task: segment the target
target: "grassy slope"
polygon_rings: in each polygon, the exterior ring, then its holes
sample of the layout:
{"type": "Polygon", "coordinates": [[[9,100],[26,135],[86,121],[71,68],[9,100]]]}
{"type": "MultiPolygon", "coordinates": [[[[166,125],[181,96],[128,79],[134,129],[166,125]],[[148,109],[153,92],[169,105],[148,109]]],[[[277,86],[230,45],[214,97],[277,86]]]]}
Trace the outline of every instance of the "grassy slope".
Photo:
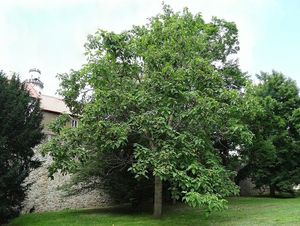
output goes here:
{"type": "Polygon", "coordinates": [[[194,209],[183,206],[172,207],[166,209],[162,220],[153,220],[150,213],[131,213],[123,209],[111,209],[77,210],[69,210],[58,212],[51,212],[39,214],[37,213],[24,215],[14,220],[9,226],[91,226],[106,225],[113,226],[156,225],[231,225],[229,226],[240,225],[244,226],[251,225],[300,225],[300,198],[282,199],[260,198],[229,198],[229,209],[225,211],[211,214],[209,217],[205,217],[203,213],[198,209],[194,209]]]}

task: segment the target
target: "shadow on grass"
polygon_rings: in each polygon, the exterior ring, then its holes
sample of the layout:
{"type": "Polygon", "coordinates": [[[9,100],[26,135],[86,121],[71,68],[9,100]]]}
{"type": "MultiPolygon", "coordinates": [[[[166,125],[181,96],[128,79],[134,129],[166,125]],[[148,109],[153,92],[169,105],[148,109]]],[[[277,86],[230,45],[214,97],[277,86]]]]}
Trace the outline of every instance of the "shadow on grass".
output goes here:
{"type": "MultiPolygon", "coordinates": [[[[253,196],[252,197],[259,198],[263,198],[278,199],[291,199],[295,198],[300,197],[300,194],[299,193],[289,194],[291,193],[287,193],[281,192],[283,193],[278,193],[274,196],[270,196],[269,194],[265,194],[253,196]]],[[[252,196],[248,196],[250,197],[252,196]]]]}
{"type": "Polygon", "coordinates": [[[88,209],[72,210],[68,211],[69,213],[74,214],[100,214],[119,215],[151,215],[152,213],[152,206],[148,205],[145,205],[137,207],[133,207],[129,204],[124,204],[120,205],[107,207],[88,209]]]}
{"type": "MultiPolygon", "coordinates": [[[[91,214],[92,215],[97,214],[101,215],[120,216],[147,216],[151,217],[153,213],[153,204],[151,203],[147,203],[137,207],[133,207],[129,204],[125,204],[107,207],[89,209],[67,210],[69,214],[76,215],[87,215],[91,214]]],[[[164,204],[163,213],[163,217],[174,214],[176,215],[183,212],[190,210],[192,210],[192,212],[198,212],[199,210],[192,209],[192,208],[182,203],[178,203],[174,205],[168,204],[164,204]]]]}

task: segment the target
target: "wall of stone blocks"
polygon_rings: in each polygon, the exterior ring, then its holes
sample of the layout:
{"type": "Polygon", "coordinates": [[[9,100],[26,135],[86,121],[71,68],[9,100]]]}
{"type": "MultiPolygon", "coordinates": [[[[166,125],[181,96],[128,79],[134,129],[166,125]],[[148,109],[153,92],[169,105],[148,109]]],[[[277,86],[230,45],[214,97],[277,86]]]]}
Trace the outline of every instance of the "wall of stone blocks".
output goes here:
{"type": "Polygon", "coordinates": [[[23,203],[24,207],[22,212],[27,213],[31,211],[38,212],[50,211],[66,209],[82,208],[86,208],[101,207],[109,205],[111,202],[108,195],[102,191],[94,190],[81,193],[83,194],[77,195],[67,196],[67,193],[60,187],[62,186],[70,181],[70,175],[63,175],[59,173],[56,173],[53,180],[48,177],[48,172],[47,168],[51,162],[51,157],[43,157],[38,153],[36,153],[36,157],[43,161],[42,166],[38,168],[31,172],[28,178],[26,179],[25,184],[32,184],[27,192],[27,197],[23,203]]]}

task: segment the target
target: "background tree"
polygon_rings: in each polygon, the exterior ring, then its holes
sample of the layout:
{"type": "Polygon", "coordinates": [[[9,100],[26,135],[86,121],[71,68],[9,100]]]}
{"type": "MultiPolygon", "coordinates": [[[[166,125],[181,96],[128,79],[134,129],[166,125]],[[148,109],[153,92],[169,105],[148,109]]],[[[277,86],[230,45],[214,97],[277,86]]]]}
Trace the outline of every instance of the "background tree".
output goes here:
{"type": "Polygon", "coordinates": [[[31,98],[23,83],[14,75],[9,81],[6,77],[4,73],[0,71],[0,154],[0,224],[17,215],[21,209],[21,202],[23,201],[25,194],[26,186],[22,185],[23,181],[28,175],[30,170],[38,166],[38,162],[33,159],[34,151],[31,149],[38,144],[39,144],[43,136],[41,124],[42,116],[39,106],[39,100],[31,98]]]}
{"type": "Polygon", "coordinates": [[[275,196],[275,192],[287,192],[293,194],[293,186],[300,184],[300,151],[299,146],[300,138],[299,134],[300,122],[300,104],[299,91],[296,83],[279,72],[274,71],[270,74],[266,73],[261,73],[258,77],[259,83],[254,90],[254,94],[258,97],[263,110],[262,114],[258,115],[251,123],[251,128],[255,136],[252,145],[246,149],[245,155],[247,163],[239,174],[241,178],[248,176],[253,180],[257,188],[261,188],[265,186],[270,186],[270,196],[275,196]]]}
{"type": "Polygon", "coordinates": [[[130,30],[117,34],[100,30],[94,35],[89,37],[86,46],[87,63],[81,70],[61,75],[61,92],[72,111],[81,115],[79,128],[61,128],[58,124],[53,127],[59,135],[50,141],[44,148],[44,152],[50,153],[54,160],[49,172],[60,169],[64,172],[82,173],[81,169],[93,161],[100,161],[104,153],[126,153],[129,158],[123,170],[128,170],[138,179],[154,179],[154,217],[160,217],[162,205],[162,182],[168,182],[174,198],[183,200],[192,206],[205,206],[210,211],[224,208],[226,201],[222,198],[238,191],[230,179],[232,174],[223,168],[215,142],[217,136],[222,135],[223,139],[234,140],[235,146],[251,142],[252,134],[241,120],[241,104],[243,100],[241,90],[247,79],[239,70],[237,61],[229,60],[238,51],[237,30],[235,24],[214,18],[211,23],[205,23],[200,14],[193,15],[186,9],[181,13],[174,13],[168,6],[164,6],[164,12],[152,18],[146,26],[137,26],[130,30]]]}

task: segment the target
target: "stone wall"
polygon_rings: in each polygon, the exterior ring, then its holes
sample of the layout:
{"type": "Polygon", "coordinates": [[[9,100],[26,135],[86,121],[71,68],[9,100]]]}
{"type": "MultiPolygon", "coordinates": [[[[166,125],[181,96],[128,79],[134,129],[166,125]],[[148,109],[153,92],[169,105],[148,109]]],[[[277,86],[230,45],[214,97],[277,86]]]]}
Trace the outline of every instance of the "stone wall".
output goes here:
{"type": "Polygon", "coordinates": [[[255,184],[252,182],[250,178],[247,178],[239,182],[240,191],[240,195],[243,196],[255,196],[264,194],[268,194],[269,193],[269,189],[270,188],[266,187],[262,189],[257,189],[255,188],[255,184]]]}
{"type": "Polygon", "coordinates": [[[63,190],[59,188],[63,185],[70,181],[70,175],[63,175],[59,173],[56,173],[53,180],[48,177],[48,173],[47,168],[51,162],[51,157],[41,157],[41,155],[36,152],[36,157],[43,161],[42,166],[38,168],[31,172],[25,183],[31,185],[27,192],[27,196],[23,204],[23,214],[31,211],[38,212],[51,211],[56,210],[60,210],[68,208],[77,208],[96,207],[107,206],[111,202],[107,194],[103,192],[94,190],[82,193],[83,194],[77,195],[67,196],[67,193],[63,190]]]}

